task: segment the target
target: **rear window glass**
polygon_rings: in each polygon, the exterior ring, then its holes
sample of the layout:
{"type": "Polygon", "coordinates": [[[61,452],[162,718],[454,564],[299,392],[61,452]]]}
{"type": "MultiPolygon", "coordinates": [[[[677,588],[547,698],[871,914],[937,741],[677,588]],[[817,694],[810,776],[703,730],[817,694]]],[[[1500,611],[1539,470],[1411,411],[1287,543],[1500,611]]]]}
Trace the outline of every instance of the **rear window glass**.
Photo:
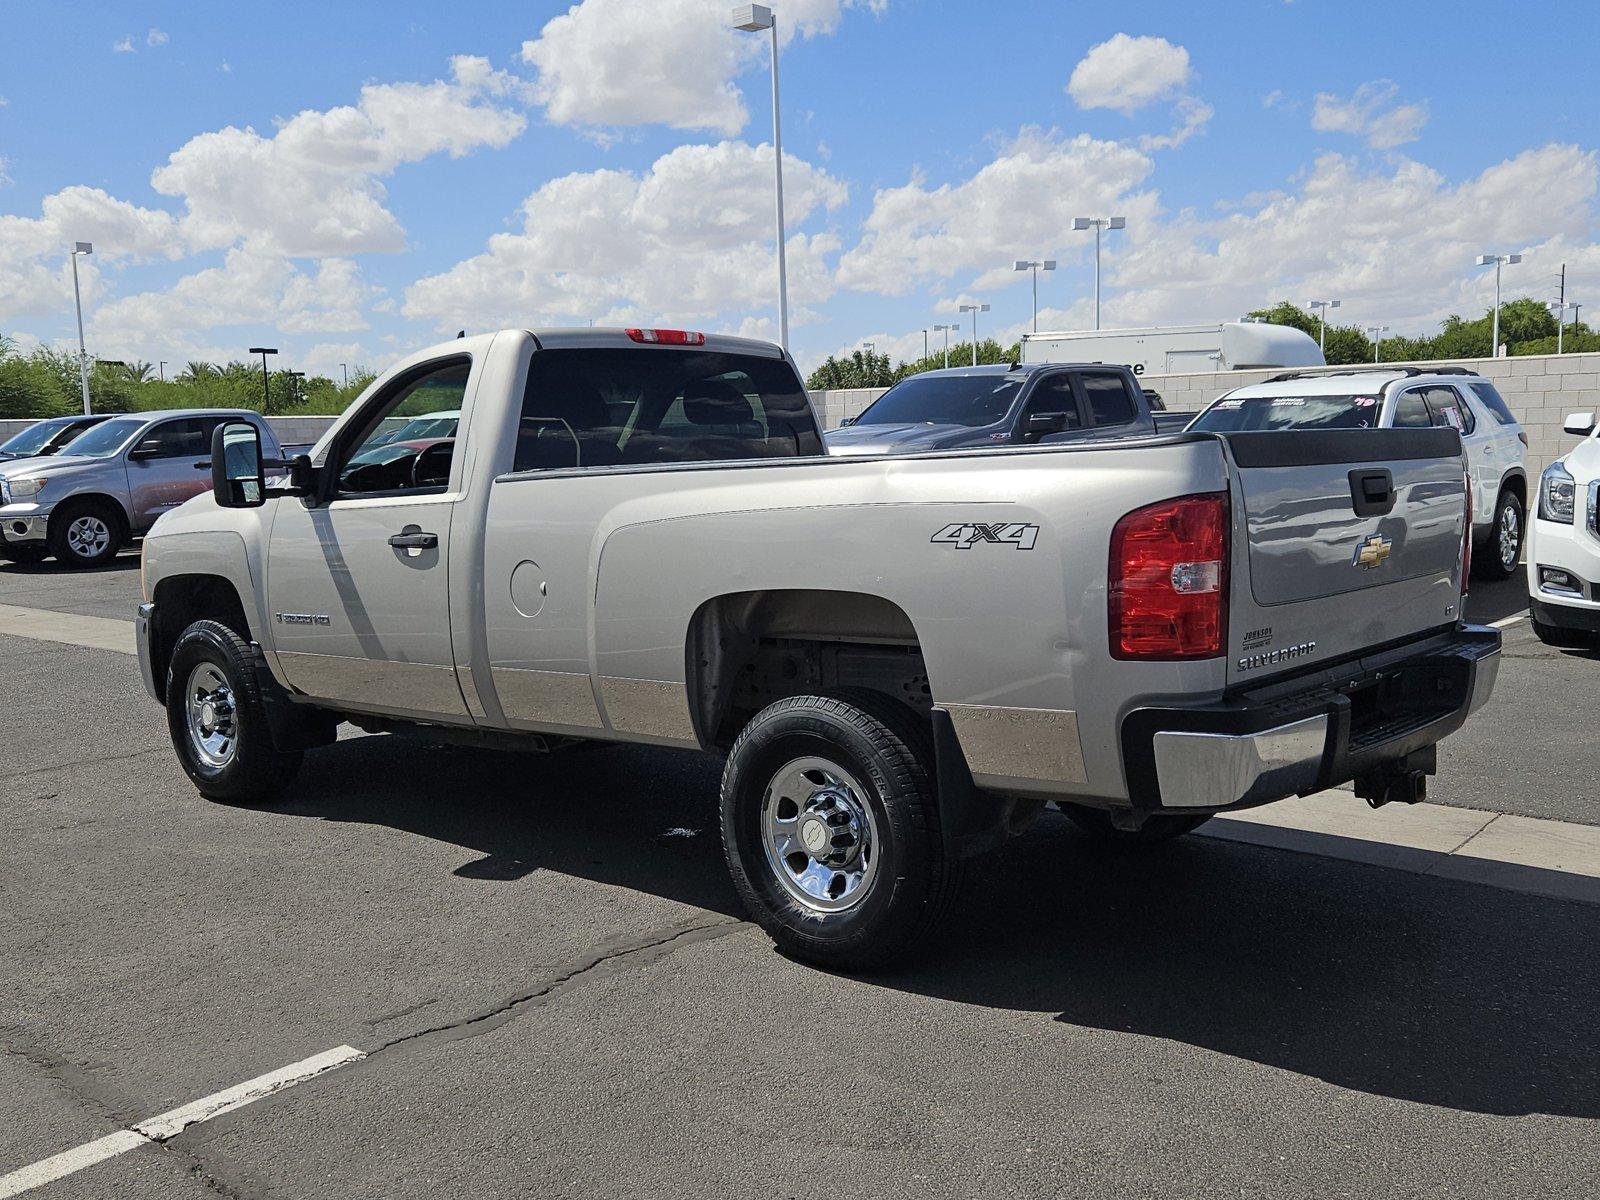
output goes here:
{"type": "Polygon", "coordinates": [[[821,441],[807,397],[793,369],[784,361],[756,356],[692,350],[541,350],[532,357],[513,467],[517,470],[796,457],[822,454],[821,441]]]}
{"type": "Polygon", "coordinates": [[[1130,423],[1136,417],[1133,399],[1124,380],[1119,374],[1085,373],[1080,377],[1097,427],[1130,423]]]}
{"type": "Polygon", "coordinates": [[[1022,380],[995,375],[975,375],[952,377],[912,377],[893,386],[857,418],[855,425],[888,425],[919,424],[979,427],[1002,421],[1021,388],[1022,380]]]}
{"type": "Polygon", "coordinates": [[[1190,430],[1212,432],[1261,431],[1296,429],[1344,429],[1377,427],[1381,399],[1375,394],[1254,397],[1223,398],[1203,413],[1189,426],[1190,430]]]}
{"type": "Polygon", "coordinates": [[[1466,384],[1477,398],[1493,415],[1500,425],[1513,425],[1517,423],[1515,417],[1502,397],[1490,382],[1484,381],[1473,381],[1466,384]]]}

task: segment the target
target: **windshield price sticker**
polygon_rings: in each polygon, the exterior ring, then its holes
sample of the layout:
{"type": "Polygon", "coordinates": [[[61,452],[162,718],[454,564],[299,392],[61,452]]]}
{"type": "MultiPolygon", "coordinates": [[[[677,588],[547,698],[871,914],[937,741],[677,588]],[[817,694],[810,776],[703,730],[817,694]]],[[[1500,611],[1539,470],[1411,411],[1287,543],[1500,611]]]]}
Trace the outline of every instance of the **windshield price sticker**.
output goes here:
{"type": "Polygon", "coordinates": [[[1304,406],[1306,402],[1305,398],[1293,397],[1274,397],[1271,401],[1272,406],[1304,406]]]}

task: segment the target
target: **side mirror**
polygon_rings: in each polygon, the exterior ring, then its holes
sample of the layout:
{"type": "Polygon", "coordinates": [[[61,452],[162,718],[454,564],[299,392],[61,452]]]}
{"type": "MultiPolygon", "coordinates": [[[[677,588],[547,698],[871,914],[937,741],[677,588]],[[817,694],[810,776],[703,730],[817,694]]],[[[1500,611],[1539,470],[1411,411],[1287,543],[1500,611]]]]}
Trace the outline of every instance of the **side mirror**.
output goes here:
{"type": "Polygon", "coordinates": [[[839,428],[843,428],[855,425],[857,421],[857,417],[846,417],[841,419],[838,425],[839,428]]]}
{"type": "Polygon", "coordinates": [[[213,432],[211,451],[212,486],[217,505],[226,508],[260,507],[264,503],[264,470],[259,429],[248,422],[228,422],[217,426],[213,432]]]}
{"type": "Polygon", "coordinates": [[[1166,407],[1163,399],[1159,392],[1149,389],[1142,389],[1143,395],[1149,408],[1153,411],[1166,411],[1166,407]]]}
{"type": "Polygon", "coordinates": [[[127,458],[133,461],[142,461],[157,457],[161,450],[161,444],[158,437],[150,437],[141,441],[128,451],[127,458]]]}
{"type": "Polygon", "coordinates": [[[1582,437],[1588,437],[1596,428],[1596,415],[1594,411],[1569,413],[1565,418],[1563,428],[1564,432],[1570,435],[1582,437]]]}
{"type": "Polygon", "coordinates": [[[1068,418],[1066,412],[1056,412],[1052,413],[1035,413],[1026,418],[1024,429],[1025,435],[1032,438],[1063,431],[1067,426],[1068,418]]]}

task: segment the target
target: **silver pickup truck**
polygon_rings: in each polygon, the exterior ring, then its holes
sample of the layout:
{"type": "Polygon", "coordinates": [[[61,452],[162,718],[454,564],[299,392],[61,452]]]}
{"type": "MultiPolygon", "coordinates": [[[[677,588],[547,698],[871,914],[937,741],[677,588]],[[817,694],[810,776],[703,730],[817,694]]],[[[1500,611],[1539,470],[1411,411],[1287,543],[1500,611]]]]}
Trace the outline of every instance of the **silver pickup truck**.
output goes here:
{"type": "Polygon", "coordinates": [[[1461,621],[1468,513],[1460,440],[1453,429],[1160,436],[1114,443],[828,458],[793,362],[771,344],[676,330],[507,331],[457,340],[408,358],[375,382],[304,459],[264,462],[257,425],[224,425],[213,438],[213,492],[161,518],[144,543],[138,641],[145,686],[165,706],[179,762],[206,797],[268,803],[340,724],[446,741],[550,751],[591,739],[695,749],[727,757],[719,809],[727,865],[749,911],[790,953],[843,968],[880,964],[926,935],[953,894],[961,860],[1023,829],[1050,802],[1101,838],[1138,845],[1185,833],[1214,814],[1353,781],[1372,802],[1419,799],[1438,743],[1489,697],[1498,664],[1499,633],[1461,621]],[[372,445],[399,416],[459,411],[455,437],[372,445]]]}

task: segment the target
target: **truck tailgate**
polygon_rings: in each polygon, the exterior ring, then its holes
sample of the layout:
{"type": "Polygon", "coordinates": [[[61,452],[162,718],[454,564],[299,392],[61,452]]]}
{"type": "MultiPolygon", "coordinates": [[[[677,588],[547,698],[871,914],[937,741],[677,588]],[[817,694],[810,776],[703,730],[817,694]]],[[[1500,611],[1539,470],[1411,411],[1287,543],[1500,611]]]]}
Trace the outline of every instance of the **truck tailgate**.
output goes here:
{"type": "Polygon", "coordinates": [[[1247,432],[1225,436],[1234,473],[1234,547],[1231,557],[1228,683],[1236,686],[1389,644],[1454,623],[1460,616],[1463,538],[1468,517],[1462,448],[1455,429],[1247,432]]]}

